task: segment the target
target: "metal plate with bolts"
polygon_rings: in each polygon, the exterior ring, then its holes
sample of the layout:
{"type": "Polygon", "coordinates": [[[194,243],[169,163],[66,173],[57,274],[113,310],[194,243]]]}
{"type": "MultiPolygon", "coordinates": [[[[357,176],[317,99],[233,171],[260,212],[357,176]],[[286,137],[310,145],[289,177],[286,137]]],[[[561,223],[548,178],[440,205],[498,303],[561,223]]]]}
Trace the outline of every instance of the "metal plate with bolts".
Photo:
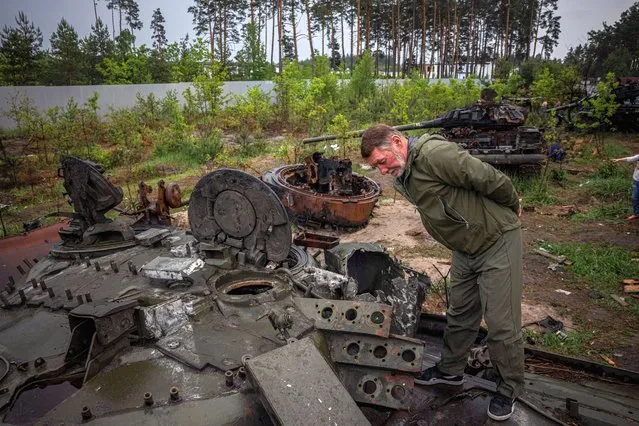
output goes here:
{"type": "Polygon", "coordinates": [[[255,385],[268,412],[275,424],[284,425],[371,425],[310,338],[305,338],[246,361],[246,366],[249,376],[255,385]]]}
{"type": "Polygon", "coordinates": [[[345,365],[343,364],[339,366],[339,375],[342,382],[356,402],[371,404],[396,409],[409,409],[414,391],[414,381],[411,376],[391,374],[391,372],[357,366],[345,365]]]}
{"type": "Polygon", "coordinates": [[[251,262],[257,264],[265,263],[264,257],[272,261],[279,262],[287,258],[291,245],[291,230],[287,214],[276,194],[262,181],[244,172],[228,169],[219,169],[203,177],[194,188],[189,205],[189,223],[194,236],[198,241],[211,243],[215,242],[247,250],[251,262]]]}
{"type": "Polygon", "coordinates": [[[156,257],[141,268],[142,274],[150,278],[169,280],[185,280],[194,272],[200,269],[204,266],[204,262],[198,258],[183,258],[161,257],[156,257]]]}
{"type": "Polygon", "coordinates": [[[411,339],[393,335],[389,338],[384,338],[372,336],[336,333],[327,332],[326,337],[333,362],[352,364],[410,372],[417,372],[421,371],[424,349],[424,342],[416,339],[411,339]]]}
{"type": "Polygon", "coordinates": [[[320,329],[372,335],[389,338],[392,313],[392,306],[369,302],[334,300],[324,299],[294,298],[295,303],[308,318],[315,320],[315,326],[320,329]]]}

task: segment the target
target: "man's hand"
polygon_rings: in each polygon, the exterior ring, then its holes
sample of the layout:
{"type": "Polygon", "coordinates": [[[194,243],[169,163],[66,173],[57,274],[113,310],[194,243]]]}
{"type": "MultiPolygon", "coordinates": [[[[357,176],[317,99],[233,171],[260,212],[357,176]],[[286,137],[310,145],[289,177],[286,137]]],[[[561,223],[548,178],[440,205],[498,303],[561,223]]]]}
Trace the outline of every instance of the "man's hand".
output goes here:
{"type": "Polygon", "coordinates": [[[625,158],[618,158],[616,159],[612,159],[611,161],[615,163],[620,162],[625,160],[625,158]]]}
{"type": "Polygon", "coordinates": [[[518,212],[517,213],[518,217],[521,217],[522,215],[522,200],[523,199],[519,198],[518,208],[518,212]]]}

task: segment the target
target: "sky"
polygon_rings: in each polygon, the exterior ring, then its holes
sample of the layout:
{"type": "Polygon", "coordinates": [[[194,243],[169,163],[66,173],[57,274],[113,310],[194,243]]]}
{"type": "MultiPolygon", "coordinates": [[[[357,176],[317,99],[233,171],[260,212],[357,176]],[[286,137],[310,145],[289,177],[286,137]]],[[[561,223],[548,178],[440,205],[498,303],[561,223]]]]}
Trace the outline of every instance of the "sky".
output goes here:
{"type": "MultiPolygon", "coordinates": [[[[94,19],[93,0],[0,0],[0,27],[15,25],[15,17],[21,9],[42,31],[45,49],[50,46],[49,39],[63,17],[74,27],[82,38],[90,33],[94,19]]],[[[558,45],[555,49],[552,56],[556,58],[564,58],[570,47],[587,42],[587,33],[591,30],[602,29],[602,22],[614,23],[623,11],[629,8],[636,0],[559,0],[558,14],[561,18],[561,33],[558,45]]],[[[143,29],[135,33],[138,45],[144,44],[151,45],[151,31],[149,27],[154,9],[160,7],[166,21],[165,26],[168,42],[176,41],[188,34],[194,36],[192,21],[192,16],[186,9],[194,2],[182,0],[139,0],[140,8],[140,17],[144,25],[143,29]]],[[[111,28],[111,15],[104,0],[98,2],[98,16],[111,28]]],[[[308,41],[301,37],[299,45],[301,59],[309,56],[308,41]]],[[[306,28],[305,20],[300,26],[300,32],[306,28]]],[[[313,45],[319,46],[319,39],[313,45]]],[[[235,52],[242,46],[235,46],[235,52]]],[[[348,51],[349,41],[346,41],[348,51]]],[[[266,57],[271,57],[268,51],[266,57]]]]}

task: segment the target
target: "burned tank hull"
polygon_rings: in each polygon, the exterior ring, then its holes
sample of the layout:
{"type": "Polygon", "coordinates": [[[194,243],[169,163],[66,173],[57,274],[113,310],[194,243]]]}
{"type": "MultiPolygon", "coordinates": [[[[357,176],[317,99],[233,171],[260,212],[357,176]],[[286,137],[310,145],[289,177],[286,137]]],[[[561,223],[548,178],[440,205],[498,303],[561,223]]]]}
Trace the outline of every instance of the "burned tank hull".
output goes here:
{"type": "Polygon", "coordinates": [[[261,179],[273,189],[288,212],[290,217],[301,225],[320,224],[329,224],[344,227],[357,227],[365,225],[369,220],[376,202],[381,192],[379,185],[372,180],[364,176],[350,172],[350,160],[348,164],[349,169],[347,191],[331,190],[322,191],[312,183],[312,172],[308,171],[308,164],[301,164],[285,166],[266,172],[261,179]]]}

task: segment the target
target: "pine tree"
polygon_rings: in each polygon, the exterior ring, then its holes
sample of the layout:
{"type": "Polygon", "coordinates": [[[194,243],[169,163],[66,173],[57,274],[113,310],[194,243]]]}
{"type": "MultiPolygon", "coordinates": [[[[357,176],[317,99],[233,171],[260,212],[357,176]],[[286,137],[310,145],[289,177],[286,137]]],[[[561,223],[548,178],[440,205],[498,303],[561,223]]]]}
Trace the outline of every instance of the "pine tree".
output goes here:
{"type": "Polygon", "coordinates": [[[53,75],[56,77],[53,84],[59,84],[68,85],[77,84],[82,77],[81,72],[82,59],[78,35],[74,28],[63,18],[58,25],[56,30],[50,38],[51,48],[53,75]]]}
{"type": "Polygon", "coordinates": [[[16,19],[17,27],[9,27],[5,26],[0,33],[0,54],[4,59],[1,64],[0,72],[7,83],[11,85],[32,85],[38,83],[38,63],[42,56],[41,48],[43,39],[41,31],[29,20],[24,12],[20,11],[16,19]]]}
{"type": "Polygon", "coordinates": [[[152,21],[150,26],[152,33],[153,47],[157,50],[162,50],[167,44],[166,32],[164,26],[165,20],[159,7],[153,12],[152,21]]]}
{"type": "Polygon", "coordinates": [[[106,58],[112,57],[114,50],[114,43],[110,38],[108,27],[98,18],[96,24],[91,27],[91,33],[81,41],[81,47],[84,59],[85,73],[87,79],[90,84],[101,84],[103,80],[102,74],[97,70],[97,66],[103,63],[106,58]]]}

